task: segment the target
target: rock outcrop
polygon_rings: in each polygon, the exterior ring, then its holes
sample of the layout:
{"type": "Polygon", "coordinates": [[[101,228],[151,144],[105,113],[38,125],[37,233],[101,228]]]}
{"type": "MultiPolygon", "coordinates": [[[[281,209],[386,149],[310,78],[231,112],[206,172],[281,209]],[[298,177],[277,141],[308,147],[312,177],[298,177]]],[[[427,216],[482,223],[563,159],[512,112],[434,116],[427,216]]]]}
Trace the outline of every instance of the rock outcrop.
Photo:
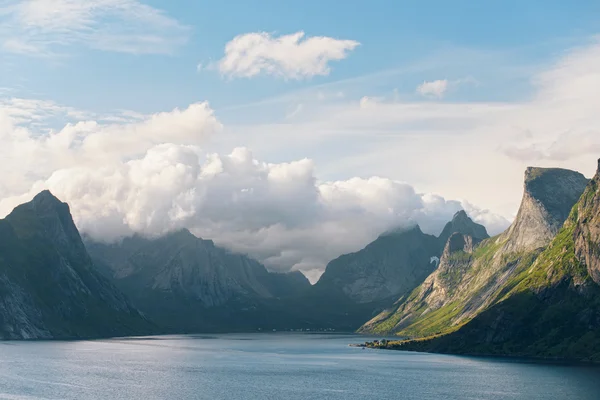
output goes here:
{"type": "Polygon", "coordinates": [[[567,218],[574,204],[578,201],[589,180],[578,172],[556,168],[540,168],[528,167],[525,173],[524,194],[518,213],[514,222],[503,236],[506,241],[503,251],[511,253],[527,252],[547,246],[554,237],[567,218]]]}
{"type": "Polygon", "coordinates": [[[600,161],[599,159],[597,172],[588,186],[586,193],[581,199],[578,205],[577,212],[577,220],[574,233],[575,254],[580,262],[585,265],[590,276],[597,284],[600,284],[600,161]]]}

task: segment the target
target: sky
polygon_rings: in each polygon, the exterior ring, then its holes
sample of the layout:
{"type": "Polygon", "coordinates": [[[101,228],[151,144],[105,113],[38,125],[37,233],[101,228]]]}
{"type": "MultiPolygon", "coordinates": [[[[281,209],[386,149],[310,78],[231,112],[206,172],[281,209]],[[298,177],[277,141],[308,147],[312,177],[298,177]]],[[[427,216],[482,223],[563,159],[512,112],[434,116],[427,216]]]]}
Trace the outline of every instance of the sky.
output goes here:
{"type": "Polygon", "coordinates": [[[516,213],[522,193],[523,173],[527,166],[562,167],[593,175],[600,155],[600,2],[544,0],[483,2],[477,1],[290,1],[0,0],[0,217],[45,188],[69,203],[78,228],[98,240],[113,241],[135,233],[154,236],[184,227],[229,249],[254,256],[273,271],[301,270],[314,282],[330,259],[361,248],[387,230],[418,223],[426,233],[437,234],[457,210],[464,209],[494,235],[506,228],[516,213]]]}

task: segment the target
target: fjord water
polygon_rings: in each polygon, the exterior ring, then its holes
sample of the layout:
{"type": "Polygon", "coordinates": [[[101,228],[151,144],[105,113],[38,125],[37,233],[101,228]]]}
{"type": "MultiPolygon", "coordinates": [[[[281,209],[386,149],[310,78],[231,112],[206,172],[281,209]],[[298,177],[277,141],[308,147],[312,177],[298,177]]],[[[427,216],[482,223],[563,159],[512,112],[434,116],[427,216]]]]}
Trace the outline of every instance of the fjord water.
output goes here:
{"type": "Polygon", "coordinates": [[[464,357],[354,348],[347,344],[368,339],[349,335],[299,334],[275,333],[271,334],[238,334],[207,336],[174,336],[66,342],[4,342],[0,344],[0,398],[13,399],[306,399],[505,399],[598,399],[600,391],[600,369],[595,367],[533,363],[509,360],[464,357]]]}

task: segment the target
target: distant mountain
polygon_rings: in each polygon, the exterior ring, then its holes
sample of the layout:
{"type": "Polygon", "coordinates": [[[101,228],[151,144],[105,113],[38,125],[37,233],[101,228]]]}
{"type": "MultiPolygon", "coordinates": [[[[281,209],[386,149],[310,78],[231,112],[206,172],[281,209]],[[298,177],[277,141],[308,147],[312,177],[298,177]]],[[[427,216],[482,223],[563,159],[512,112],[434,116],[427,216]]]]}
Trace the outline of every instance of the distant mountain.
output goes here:
{"type": "Polygon", "coordinates": [[[97,273],[74,224],[67,204],[61,202],[48,191],[43,191],[30,202],[17,207],[10,215],[0,222],[0,339],[15,339],[86,338],[156,333],[157,328],[136,310],[126,299],[122,293],[97,273]]]}
{"type": "Polygon", "coordinates": [[[399,298],[408,294],[419,285],[437,268],[443,247],[448,235],[457,232],[474,235],[481,239],[489,237],[484,227],[473,222],[463,210],[454,215],[453,219],[446,225],[439,238],[423,233],[418,225],[408,229],[401,229],[386,233],[360,251],[340,256],[328,264],[324,273],[309,295],[305,297],[304,302],[319,310],[320,324],[325,324],[337,321],[336,327],[356,330],[361,324],[392,304],[399,298]]]}
{"type": "Polygon", "coordinates": [[[483,225],[475,223],[467,214],[464,210],[461,210],[456,213],[451,221],[447,223],[438,238],[438,241],[442,248],[445,247],[448,240],[453,234],[458,233],[471,237],[474,241],[478,242],[489,238],[486,228],[483,225]]]}
{"type": "Polygon", "coordinates": [[[420,227],[416,226],[409,229],[384,234],[358,252],[340,256],[328,264],[324,273],[316,285],[316,289],[332,293],[340,292],[357,303],[366,303],[387,299],[411,290],[423,281],[436,268],[436,262],[434,258],[439,257],[438,242],[436,237],[422,233],[420,227]]]}
{"type": "Polygon", "coordinates": [[[277,326],[279,317],[273,314],[272,323],[265,318],[264,314],[272,311],[271,304],[280,298],[294,296],[310,288],[310,282],[299,272],[284,274],[271,273],[260,263],[244,255],[236,254],[214,245],[212,241],[198,238],[187,230],[181,230],[157,239],[151,239],[135,236],[114,244],[105,244],[86,239],[86,246],[99,269],[141,309],[169,331],[180,332],[243,330],[277,326]]]}
{"type": "Polygon", "coordinates": [[[556,169],[527,169],[524,198],[516,220],[506,233],[482,243],[471,251],[457,250],[446,258],[443,266],[392,313],[370,322],[365,330],[389,330],[398,334],[422,338],[415,341],[394,342],[387,346],[394,348],[455,353],[512,355],[600,361],[600,289],[597,269],[600,251],[600,170],[586,187],[587,179],[575,172],[556,169]],[[460,260],[457,270],[449,264],[450,259],[460,260]]]}

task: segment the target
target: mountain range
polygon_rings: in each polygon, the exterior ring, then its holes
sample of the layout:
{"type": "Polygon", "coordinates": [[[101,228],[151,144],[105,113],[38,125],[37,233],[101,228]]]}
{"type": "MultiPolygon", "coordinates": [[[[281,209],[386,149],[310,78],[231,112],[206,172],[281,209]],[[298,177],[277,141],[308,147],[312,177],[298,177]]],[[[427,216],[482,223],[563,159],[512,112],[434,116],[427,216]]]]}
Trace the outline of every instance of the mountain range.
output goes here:
{"type": "Polygon", "coordinates": [[[385,348],[479,355],[506,355],[596,361],[600,361],[600,287],[597,273],[599,246],[600,162],[599,171],[590,182],[577,172],[559,169],[530,168],[526,170],[523,200],[515,220],[507,232],[472,246],[467,236],[451,238],[441,259],[439,268],[408,296],[363,326],[361,332],[393,333],[406,339],[385,343],[385,348]]]}
{"type": "Polygon", "coordinates": [[[504,233],[490,238],[484,226],[475,223],[464,210],[457,212],[437,237],[423,233],[418,225],[386,232],[361,250],[332,259],[319,281],[314,286],[299,272],[281,274],[270,272],[259,261],[220,247],[183,229],[160,237],[131,236],[114,243],[103,243],[79,234],[67,206],[46,190],[0,221],[0,339],[58,339],[178,333],[296,329],[358,331],[362,333],[399,336],[397,340],[365,344],[372,347],[466,354],[506,355],[600,361],[600,160],[599,171],[590,181],[578,172],[555,168],[528,168],[525,173],[523,198],[516,219],[504,233]]]}
{"type": "Polygon", "coordinates": [[[117,287],[125,293],[137,307],[170,332],[234,331],[264,328],[281,328],[289,318],[277,315],[270,305],[286,297],[295,296],[310,288],[310,283],[301,272],[282,274],[269,272],[262,264],[244,255],[233,253],[217,246],[210,240],[203,240],[184,229],[156,239],[148,239],[137,235],[112,244],[95,242],[89,238],[85,239],[87,249],[98,270],[117,287]]]}

